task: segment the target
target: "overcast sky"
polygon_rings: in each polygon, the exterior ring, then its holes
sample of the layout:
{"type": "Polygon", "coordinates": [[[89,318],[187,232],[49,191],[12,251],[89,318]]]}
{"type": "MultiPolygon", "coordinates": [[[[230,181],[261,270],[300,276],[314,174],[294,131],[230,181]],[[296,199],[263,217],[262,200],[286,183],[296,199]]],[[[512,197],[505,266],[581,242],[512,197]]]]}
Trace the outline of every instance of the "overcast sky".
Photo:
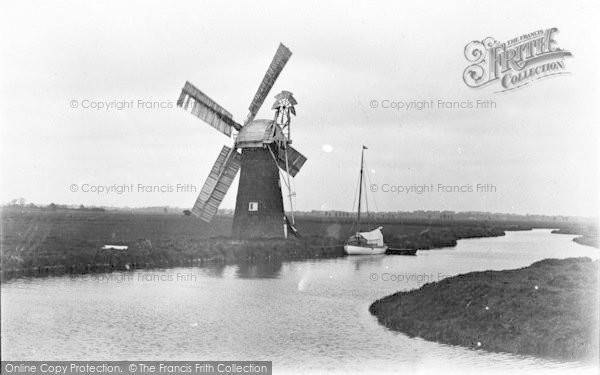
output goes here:
{"type": "MultiPolygon", "coordinates": [[[[293,145],[309,159],[295,179],[298,209],[352,209],[362,143],[369,147],[366,155],[372,183],[395,185],[459,185],[494,184],[497,192],[400,194],[377,192],[374,196],[379,211],[445,210],[559,214],[592,216],[598,213],[599,119],[598,1],[548,1],[525,4],[521,1],[352,2],[276,1],[253,6],[246,2],[99,1],[95,2],[3,2],[0,8],[0,92],[2,203],[21,196],[32,202],[120,206],[193,206],[196,192],[101,194],[70,191],[70,185],[161,185],[194,184],[199,191],[222,146],[233,144],[230,139],[174,105],[187,79],[231,112],[240,123],[280,41],[294,52],[257,118],[271,118],[272,96],[284,89],[292,91],[299,104],[292,125],[293,145]],[[558,45],[574,54],[564,61],[570,74],[544,79],[512,92],[495,93],[500,86],[473,89],[466,86],[461,77],[468,64],[463,54],[465,44],[491,36],[501,41],[555,26],[558,45]],[[495,100],[496,109],[397,111],[370,107],[371,100],[495,100]],[[135,101],[133,109],[94,110],[81,108],[83,101],[135,101]],[[137,100],[170,102],[174,108],[137,109],[137,100]],[[70,108],[74,99],[79,108],[70,108]]],[[[236,179],[221,208],[234,208],[237,183],[236,179]]]]}

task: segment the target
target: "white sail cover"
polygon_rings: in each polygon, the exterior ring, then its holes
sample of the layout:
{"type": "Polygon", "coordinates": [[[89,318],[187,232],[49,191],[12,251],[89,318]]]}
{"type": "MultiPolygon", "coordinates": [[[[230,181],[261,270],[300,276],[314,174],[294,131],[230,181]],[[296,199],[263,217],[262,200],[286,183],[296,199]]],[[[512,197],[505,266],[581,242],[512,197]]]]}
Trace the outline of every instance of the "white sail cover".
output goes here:
{"type": "Polygon", "coordinates": [[[383,246],[384,244],[383,239],[383,235],[381,231],[382,227],[381,226],[376,229],[372,231],[368,232],[359,232],[358,235],[364,239],[365,240],[366,240],[368,245],[383,246]]]}

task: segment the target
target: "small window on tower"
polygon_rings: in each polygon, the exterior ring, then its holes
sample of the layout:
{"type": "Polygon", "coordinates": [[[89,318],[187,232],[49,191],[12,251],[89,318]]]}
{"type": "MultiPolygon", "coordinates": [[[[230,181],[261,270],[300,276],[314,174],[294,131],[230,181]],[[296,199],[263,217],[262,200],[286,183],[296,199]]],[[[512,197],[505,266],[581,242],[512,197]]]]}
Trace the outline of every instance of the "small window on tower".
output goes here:
{"type": "Polygon", "coordinates": [[[258,211],[258,202],[249,202],[249,209],[247,210],[252,211],[258,211]]]}

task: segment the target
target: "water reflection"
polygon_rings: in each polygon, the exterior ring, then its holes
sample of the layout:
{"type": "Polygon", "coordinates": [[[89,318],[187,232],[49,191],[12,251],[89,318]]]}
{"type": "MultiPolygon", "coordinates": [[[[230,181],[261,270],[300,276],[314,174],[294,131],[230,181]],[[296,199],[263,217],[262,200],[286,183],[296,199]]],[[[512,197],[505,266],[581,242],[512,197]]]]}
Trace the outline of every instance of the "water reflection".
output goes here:
{"type": "Polygon", "coordinates": [[[358,271],[363,267],[382,264],[383,260],[386,255],[384,253],[379,255],[365,256],[357,256],[349,257],[349,259],[354,268],[355,271],[358,271]]]}
{"type": "Polygon", "coordinates": [[[270,262],[268,263],[244,263],[237,266],[236,273],[236,277],[244,279],[269,278],[278,278],[281,271],[282,266],[282,262],[270,262]]]}
{"type": "Polygon", "coordinates": [[[202,266],[202,268],[205,272],[206,275],[212,277],[223,277],[224,273],[225,270],[227,266],[225,264],[221,263],[216,263],[214,264],[210,264],[202,266]]]}

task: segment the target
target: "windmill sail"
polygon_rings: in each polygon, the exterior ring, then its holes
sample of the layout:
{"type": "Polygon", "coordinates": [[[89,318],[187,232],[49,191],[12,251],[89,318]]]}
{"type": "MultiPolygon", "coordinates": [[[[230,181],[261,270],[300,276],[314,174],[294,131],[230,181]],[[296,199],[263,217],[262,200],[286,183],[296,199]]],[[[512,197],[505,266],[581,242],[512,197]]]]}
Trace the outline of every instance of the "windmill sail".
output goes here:
{"type": "Polygon", "coordinates": [[[189,82],[186,81],[176,105],[190,111],[194,115],[226,135],[231,137],[232,127],[237,130],[241,130],[241,125],[236,123],[233,119],[230,113],[214,101],[198,89],[189,82]]]}
{"type": "Polygon", "coordinates": [[[250,112],[244,124],[251,122],[255,117],[279,75],[292,54],[290,50],[287,47],[280,43],[275,55],[258,89],[250,105],[249,110],[250,112]]]}
{"type": "Polygon", "coordinates": [[[226,146],[224,146],[219,155],[205,183],[204,184],[191,212],[204,221],[210,222],[217,211],[220,204],[224,198],[236,175],[241,166],[241,156],[237,151],[226,146]]]}
{"type": "MultiPolygon", "coordinates": [[[[287,144],[287,164],[289,167],[289,172],[292,177],[295,177],[307,159],[306,157],[292,147],[287,144]]],[[[277,155],[277,163],[280,168],[285,171],[286,169],[286,157],[284,149],[280,149],[277,155]]]]}

